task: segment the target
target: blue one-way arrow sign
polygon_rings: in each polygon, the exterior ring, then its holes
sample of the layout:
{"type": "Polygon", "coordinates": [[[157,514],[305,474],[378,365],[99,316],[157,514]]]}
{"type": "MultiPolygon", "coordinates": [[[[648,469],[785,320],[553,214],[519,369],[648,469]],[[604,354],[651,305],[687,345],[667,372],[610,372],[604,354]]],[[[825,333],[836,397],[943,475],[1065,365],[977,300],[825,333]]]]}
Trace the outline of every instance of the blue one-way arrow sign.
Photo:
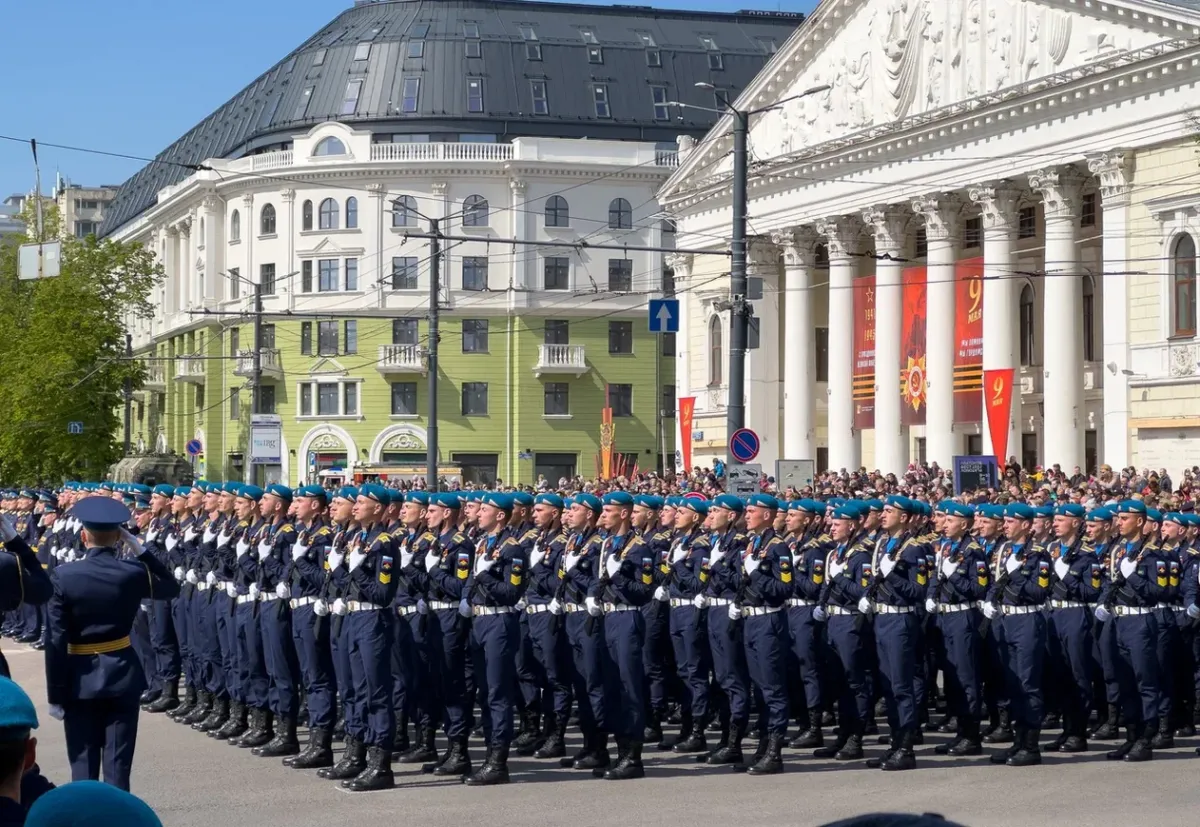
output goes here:
{"type": "Polygon", "coordinates": [[[650,299],[648,310],[648,323],[649,331],[653,333],[678,333],[680,324],[679,299],[650,299]]]}

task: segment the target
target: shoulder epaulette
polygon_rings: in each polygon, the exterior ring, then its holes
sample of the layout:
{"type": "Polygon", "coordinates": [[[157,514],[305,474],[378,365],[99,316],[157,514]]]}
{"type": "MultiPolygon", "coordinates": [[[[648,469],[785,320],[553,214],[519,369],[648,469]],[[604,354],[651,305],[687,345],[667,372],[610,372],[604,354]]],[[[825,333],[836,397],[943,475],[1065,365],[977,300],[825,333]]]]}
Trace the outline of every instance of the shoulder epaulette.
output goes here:
{"type": "Polygon", "coordinates": [[[325,536],[331,534],[330,528],[326,526],[322,526],[315,532],[316,536],[325,536]]]}
{"type": "Polygon", "coordinates": [[[282,533],[294,531],[295,529],[294,525],[290,523],[285,523],[279,528],[279,532],[282,533]]]}
{"type": "Polygon", "coordinates": [[[386,532],[382,532],[376,537],[376,542],[385,543],[391,540],[390,535],[386,532]]]}

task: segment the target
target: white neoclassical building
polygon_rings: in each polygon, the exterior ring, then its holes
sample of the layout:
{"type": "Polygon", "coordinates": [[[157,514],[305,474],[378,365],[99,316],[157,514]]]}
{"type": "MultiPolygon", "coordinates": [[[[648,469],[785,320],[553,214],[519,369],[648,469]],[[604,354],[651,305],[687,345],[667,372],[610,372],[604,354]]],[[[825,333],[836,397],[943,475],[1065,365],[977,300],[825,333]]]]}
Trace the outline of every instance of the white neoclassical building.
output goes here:
{"type": "MultiPolygon", "coordinates": [[[[928,0],[825,0],[734,103],[741,111],[771,109],[752,115],[750,131],[749,275],[762,279],[762,297],[753,301],[760,346],[747,357],[747,424],[763,436],[762,461],[816,458],[819,467],[868,467],[896,473],[918,458],[947,466],[956,455],[994,453],[984,414],[983,371],[1011,368],[1015,375],[1005,452],[1031,464],[1091,467],[1139,462],[1178,469],[1200,460],[1197,377],[1195,249],[1200,240],[1200,163],[1193,138],[1200,65],[1200,8],[1188,3],[994,0],[949,4],[928,0]]],[[[687,332],[677,360],[677,394],[696,401],[690,436],[693,465],[725,455],[728,258],[698,255],[675,263],[687,332]]],[[[725,118],[688,153],[659,196],[676,220],[682,248],[724,248],[731,224],[731,118],[725,118]]]]}

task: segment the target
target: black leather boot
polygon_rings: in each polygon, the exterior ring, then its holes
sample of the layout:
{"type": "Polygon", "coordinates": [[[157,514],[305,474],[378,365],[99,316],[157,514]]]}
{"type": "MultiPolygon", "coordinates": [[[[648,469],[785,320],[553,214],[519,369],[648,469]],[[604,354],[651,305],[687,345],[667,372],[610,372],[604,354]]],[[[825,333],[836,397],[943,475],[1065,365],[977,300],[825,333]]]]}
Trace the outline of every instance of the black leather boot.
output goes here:
{"type": "MultiPolygon", "coordinates": [[[[663,710],[651,708],[647,713],[646,724],[643,735],[643,740],[648,743],[657,743],[663,741],[663,732],[662,728],[663,714],[663,710]]],[[[547,728],[550,728],[548,723],[547,728]]]]}
{"type": "Polygon", "coordinates": [[[395,786],[394,776],[391,766],[391,751],[380,747],[373,746],[368,749],[365,769],[355,777],[342,781],[342,787],[353,792],[376,791],[390,789],[395,786]]]}
{"type": "Polygon", "coordinates": [[[432,774],[439,777],[462,777],[472,774],[472,763],[470,759],[466,738],[452,740],[447,754],[442,762],[432,770],[432,774]]]}
{"type": "Polygon", "coordinates": [[[182,716],[177,719],[179,723],[191,726],[204,720],[211,712],[214,701],[214,697],[211,693],[204,690],[198,690],[197,696],[197,702],[193,709],[185,716],[182,716]]]}
{"type": "Polygon", "coordinates": [[[565,755],[565,736],[566,724],[555,713],[547,716],[546,725],[547,737],[538,749],[533,753],[533,757],[540,759],[560,758],[565,755]]]}
{"type": "Polygon", "coordinates": [[[795,749],[809,749],[823,746],[823,736],[820,723],[822,716],[820,708],[808,709],[809,726],[789,742],[788,747],[795,749]]]}
{"type": "Polygon", "coordinates": [[[1034,766],[1043,763],[1038,741],[1040,730],[1032,728],[1024,730],[1023,737],[1018,737],[1016,741],[1018,748],[1005,762],[1007,766],[1018,767],[1034,766]]]}
{"type": "Polygon", "coordinates": [[[1117,720],[1118,716],[1118,708],[1116,704],[1109,703],[1107,706],[1107,715],[1091,733],[1091,737],[1100,740],[1110,740],[1118,737],[1119,733],[1117,720]]]}
{"type": "Polygon", "coordinates": [[[959,724],[957,716],[948,713],[932,728],[939,733],[956,733],[959,729],[959,724]]]}
{"type": "MultiPolygon", "coordinates": [[[[280,757],[296,755],[300,753],[300,748],[297,736],[297,720],[292,717],[280,718],[275,737],[268,744],[252,749],[253,754],[262,757],[280,757]]],[[[390,766],[390,753],[389,755],[389,768],[390,766]]]]}
{"type": "Polygon", "coordinates": [[[641,778],[646,775],[642,761],[642,754],[643,744],[639,741],[624,741],[620,756],[617,762],[603,773],[602,777],[607,780],[627,780],[641,778]]]}
{"type": "Polygon", "coordinates": [[[240,746],[243,739],[257,735],[262,726],[262,716],[263,710],[256,708],[250,708],[243,704],[242,709],[243,720],[237,735],[229,738],[228,743],[233,746],[240,746]]]}
{"type": "Polygon", "coordinates": [[[333,729],[333,735],[335,739],[342,739],[346,737],[345,724],[345,708],[344,704],[339,703],[337,707],[338,714],[333,729]]]}
{"type": "Polygon", "coordinates": [[[242,748],[252,748],[264,746],[274,738],[274,717],[272,712],[266,709],[257,709],[259,727],[251,730],[238,740],[237,745],[242,748]]]}
{"type": "Polygon", "coordinates": [[[595,733],[591,741],[590,748],[586,741],[584,748],[585,752],[577,756],[572,764],[573,768],[579,770],[592,770],[606,768],[611,764],[611,758],[608,748],[608,741],[609,737],[607,733],[595,733]]]}
{"type": "Polygon", "coordinates": [[[247,710],[245,704],[233,700],[230,705],[230,712],[229,719],[225,725],[218,730],[209,732],[209,736],[219,740],[226,740],[239,737],[247,731],[247,710]]]}
{"type": "Polygon", "coordinates": [[[366,769],[366,745],[352,737],[348,735],[344,752],[340,760],[331,767],[327,767],[318,771],[318,776],[324,778],[332,780],[347,780],[353,778],[366,769]]]}
{"type": "Polygon", "coordinates": [[[195,708],[198,702],[198,691],[196,687],[191,684],[188,684],[185,691],[184,697],[181,703],[173,709],[167,712],[167,716],[172,720],[178,721],[190,714],[195,708]]]}
{"type": "Polygon", "coordinates": [[[283,764],[296,769],[316,769],[332,767],[334,762],[332,748],[332,734],[330,728],[314,728],[310,731],[308,743],[304,751],[296,755],[284,759],[283,764]]]}
{"type": "Polygon", "coordinates": [[[489,786],[509,783],[509,773],[507,765],[509,747],[507,745],[490,748],[484,763],[477,772],[464,778],[464,783],[469,786],[489,786]]]}
{"type": "Polygon", "coordinates": [[[684,754],[708,752],[708,747],[702,722],[695,721],[686,736],[682,736],[672,747],[672,751],[678,754],[684,754]]]}
{"type": "Polygon", "coordinates": [[[961,734],[956,742],[947,747],[945,754],[963,757],[982,755],[980,720],[972,716],[968,716],[966,720],[962,721],[961,734]]]}
{"type": "Polygon", "coordinates": [[[774,734],[766,736],[766,747],[758,761],[746,769],[749,775],[765,775],[778,774],[783,771],[783,767],[781,755],[784,739],[783,735],[774,734]]]}
{"type": "Polygon", "coordinates": [[[746,724],[730,721],[729,730],[724,745],[715,750],[706,757],[706,763],[710,765],[741,765],[744,759],[743,755],[742,744],[747,728],[746,724]]]}
{"type": "Polygon", "coordinates": [[[193,729],[204,732],[219,730],[228,721],[230,702],[229,698],[217,698],[214,702],[211,711],[208,716],[198,723],[193,725],[193,729]]]}
{"type": "Polygon", "coordinates": [[[527,756],[532,755],[542,738],[540,714],[534,709],[528,709],[522,712],[522,726],[520,734],[513,741],[512,748],[518,755],[527,756]]]}
{"type": "Polygon", "coordinates": [[[1055,739],[1046,743],[1042,748],[1045,751],[1058,751],[1061,746],[1065,744],[1073,729],[1072,717],[1070,713],[1064,711],[1061,717],[1062,731],[1055,739]]]}
{"type": "Polygon", "coordinates": [[[1123,760],[1128,753],[1132,750],[1140,734],[1140,727],[1130,726],[1126,728],[1126,737],[1125,742],[1113,750],[1106,753],[1106,760],[1123,760]]]}
{"type": "Polygon", "coordinates": [[[983,737],[983,741],[990,744],[1011,743],[1014,738],[1014,732],[1011,720],[1010,711],[1007,709],[1001,709],[999,713],[999,719],[997,725],[983,737]]]}
{"type": "Polygon", "coordinates": [[[913,748],[915,730],[904,729],[896,735],[896,747],[888,757],[881,764],[880,769],[886,771],[901,771],[915,769],[917,765],[913,748]]]}
{"type": "Polygon", "coordinates": [[[1139,733],[1132,746],[1122,760],[1129,762],[1143,762],[1153,760],[1152,746],[1156,728],[1152,725],[1148,726],[1143,724],[1139,728],[1139,733]]]}
{"type": "Polygon", "coordinates": [[[416,739],[411,748],[401,753],[398,759],[401,764],[424,763],[438,759],[434,743],[436,732],[432,725],[424,726],[418,725],[416,733],[416,739]]]}
{"type": "Polygon", "coordinates": [[[150,704],[157,700],[161,695],[161,690],[147,688],[139,697],[139,704],[142,709],[146,710],[150,704]]]}
{"type": "Polygon", "coordinates": [[[858,760],[863,757],[862,740],[863,742],[862,729],[861,723],[851,732],[843,745],[833,756],[834,760],[843,761],[858,760]]]}
{"type": "Polygon", "coordinates": [[[176,708],[180,705],[179,694],[179,685],[178,680],[165,682],[162,692],[158,698],[146,706],[146,711],[155,714],[159,714],[167,712],[176,708]]]}
{"type": "MultiPolygon", "coordinates": [[[[410,750],[409,725],[409,720],[407,712],[403,710],[397,710],[396,717],[396,724],[392,754],[393,759],[402,754],[410,750]]],[[[421,728],[418,726],[418,736],[421,728]]]]}
{"type": "Polygon", "coordinates": [[[1057,751],[1061,753],[1076,753],[1088,751],[1087,732],[1086,723],[1087,715],[1080,717],[1070,716],[1070,729],[1063,730],[1067,735],[1066,739],[1058,746],[1057,751]]]}
{"type": "MultiPolygon", "coordinates": [[[[1025,731],[1024,727],[1018,726],[1015,731],[1012,744],[1006,749],[996,753],[992,754],[989,758],[990,763],[998,765],[1004,765],[1022,746],[1025,731]]],[[[983,740],[987,741],[987,735],[983,740]]]]}
{"type": "MultiPolygon", "coordinates": [[[[833,744],[825,745],[814,750],[813,757],[820,759],[829,759],[833,758],[845,747],[849,740],[852,733],[850,722],[843,722],[839,727],[833,744]]],[[[861,742],[858,747],[861,751],[861,742]]]]}
{"type": "MultiPolygon", "coordinates": [[[[1165,720],[1160,719],[1160,723],[1152,737],[1149,744],[1152,749],[1170,749],[1175,746],[1174,737],[1174,733],[1165,720]]],[[[1127,756],[1125,760],[1131,760],[1127,756]]]]}

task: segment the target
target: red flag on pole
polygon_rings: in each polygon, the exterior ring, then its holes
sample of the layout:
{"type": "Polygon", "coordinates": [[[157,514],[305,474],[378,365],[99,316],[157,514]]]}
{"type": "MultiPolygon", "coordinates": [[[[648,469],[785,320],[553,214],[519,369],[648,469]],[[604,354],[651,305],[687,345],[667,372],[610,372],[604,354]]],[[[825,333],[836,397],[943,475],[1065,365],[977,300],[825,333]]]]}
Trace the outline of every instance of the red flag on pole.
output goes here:
{"type": "Polygon", "coordinates": [[[1009,420],[1010,422],[1014,374],[1014,368],[984,370],[984,383],[988,424],[994,455],[1001,466],[1007,459],[1009,420]]]}

